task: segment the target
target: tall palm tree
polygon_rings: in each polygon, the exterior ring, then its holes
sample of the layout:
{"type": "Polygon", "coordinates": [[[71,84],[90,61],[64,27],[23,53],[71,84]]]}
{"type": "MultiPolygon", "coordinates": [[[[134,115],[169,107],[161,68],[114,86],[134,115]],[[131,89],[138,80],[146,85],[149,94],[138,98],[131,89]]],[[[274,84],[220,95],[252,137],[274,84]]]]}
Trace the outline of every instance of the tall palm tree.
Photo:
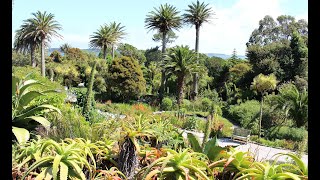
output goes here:
{"type": "Polygon", "coordinates": [[[118,43],[119,43],[122,38],[123,40],[124,35],[126,35],[125,31],[124,33],[124,28],[126,27],[122,26],[121,27],[121,23],[112,22],[109,26],[112,31],[113,36],[115,41],[111,42],[112,50],[112,57],[114,60],[114,46],[118,43]]]}
{"type": "MultiPolygon", "coordinates": [[[[191,5],[188,5],[189,8],[185,10],[188,13],[183,14],[183,19],[184,23],[188,24],[195,25],[196,33],[196,37],[195,50],[197,54],[197,63],[199,63],[199,34],[201,25],[205,22],[209,22],[210,19],[213,14],[214,16],[214,14],[209,6],[209,4],[204,4],[204,2],[200,3],[198,0],[196,3],[192,3],[191,5]]],[[[192,99],[196,99],[198,92],[198,76],[197,72],[194,76],[193,83],[193,88],[192,99]]]]}
{"type": "Polygon", "coordinates": [[[274,74],[266,75],[260,74],[254,78],[252,83],[251,88],[257,92],[261,93],[260,110],[259,128],[259,139],[261,136],[261,131],[262,113],[262,109],[264,98],[264,96],[268,94],[268,91],[273,90],[276,88],[277,84],[276,76],[274,74]]]}
{"type": "Polygon", "coordinates": [[[99,27],[101,28],[96,31],[98,32],[94,32],[90,37],[91,41],[90,39],[89,46],[92,48],[101,48],[103,52],[103,58],[106,59],[107,52],[107,48],[110,47],[111,43],[114,42],[114,38],[112,36],[112,32],[110,28],[106,24],[102,26],[99,27]]]}
{"type": "Polygon", "coordinates": [[[44,53],[45,47],[50,41],[51,43],[51,37],[57,37],[62,38],[62,36],[56,31],[62,29],[61,25],[55,20],[54,19],[54,15],[50,13],[49,14],[45,11],[44,13],[38,11],[34,13],[31,14],[35,17],[24,20],[23,26],[25,27],[24,31],[25,31],[23,38],[26,39],[32,38],[36,42],[40,41],[41,53],[41,70],[42,76],[45,76],[45,60],[44,53]]]}
{"type": "Polygon", "coordinates": [[[27,24],[23,24],[20,29],[17,30],[15,36],[14,45],[14,49],[23,53],[25,53],[30,52],[31,58],[31,63],[32,67],[36,67],[35,51],[39,46],[42,43],[37,39],[32,38],[34,37],[26,37],[27,30],[28,26],[27,24]]]}
{"type": "Polygon", "coordinates": [[[116,45],[123,37],[126,33],[124,31],[124,26],[121,26],[121,23],[112,22],[109,25],[105,24],[98,29],[97,32],[93,32],[95,33],[89,37],[91,38],[89,46],[92,48],[102,48],[103,54],[104,59],[106,59],[107,52],[107,48],[112,47],[112,56],[114,59],[114,45],[116,45]]]}
{"type": "MultiPolygon", "coordinates": [[[[154,7],[154,11],[149,12],[145,20],[145,27],[150,30],[156,30],[160,33],[162,33],[162,53],[164,56],[166,49],[166,41],[167,33],[170,31],[174,30],[178,30],[182,25],[181,20],[182,22],[182,18],[179,16],[179,12],[174,6],[167,4],[160,5],[159,9],[155,8],[154,7]]],[[[165,71],[166,70],[162,69],[161,76],[161,83],[160,87],[159,96],[160,102],[162,102],[165,85],[165,71]]]]}
{"type": "Polygon", "coordinates": [[[179,106],[179,108],[182,101],[184,93],[183,91],[184,89],[184,84],[186,76],[191,75],[191,73],[197,71],[195,70],[199,70],[199,68],[195,62],[196,58],[196,55],[194,51],[190,50],[188,46],[177,46],[174,48],[170,49],[167,55],[166,55],[163,63],[165,68],[168,72],[171,72],[177,76],[177,80],[178,90],[177,95],[178,93],[178,99],[177,101],[179,106]]]}

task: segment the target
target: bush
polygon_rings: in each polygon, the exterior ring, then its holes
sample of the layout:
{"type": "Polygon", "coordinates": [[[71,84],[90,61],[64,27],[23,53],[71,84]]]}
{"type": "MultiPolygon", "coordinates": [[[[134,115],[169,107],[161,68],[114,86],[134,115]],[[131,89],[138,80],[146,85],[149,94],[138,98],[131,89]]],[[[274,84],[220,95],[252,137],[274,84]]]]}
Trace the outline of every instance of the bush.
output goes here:
{"type": "Polygon", "coordinates": [[[202,107],[201,106],[202,111],[207,111],[211,108],[209,107],[212,106],[212,101],[208,98],[204,98],[201,100],[201,103],[202,107]]]}
{"type": "Polygon", "coordinates": [[[161,109],[166,110],[171,110],[172,108],[172,104],[173,104],[171,99],[167,97],[166,97],[164,98],[163,98],[161,106],[161,109]]]}
{"type": "Polygon", "coordinates": [[[186,118],[186,119],[183,124],[182,127],[183,129],[190,130],[198,130],[198,125],[197,121],[198,121],[196,117],[194,116],[190,117],[186,118]]]}
{"type": "Polygon", "coordinates": [[[62,57],[60,52],[56,50],[52,52],[49,57],[55,62],[61,63],[62,61],[62,57]]]}
{"type": "Polygon", "coordinates": [[[146,92],[146,81],[143,76],[141,68],[137,60],[129,57],[122,56],[122,57],[113,59],[111,66],[109,66],[109,76],[107,81],[108,85],[107,87],[111,98],[115,100],[122,101],[127,101],[139,98],[142,94],[146,92]]]}
{"type": "Polygon", "coordinates": [[[250,100],[238,105],[232,105],[229,107],[227,117],[239,123],[240,123],[241,127],[248,128],[248,129],[255,128],[253,129],[252,129],[252,133],[257,132],[259,131],[256,129],[258,122],[259,115],[260,109],[260,104],[258,101],[254,100],[250,100]]]}
{"type": "Polygon", "coordinates": [[[266,135],[267,138],[270,139],[283,139],[295,141],[303,141],[304,137],[305,137],[308,135],[308,131],[302,128],[293,128],[285,126],[280,126],[270,129],[266,135]]]}

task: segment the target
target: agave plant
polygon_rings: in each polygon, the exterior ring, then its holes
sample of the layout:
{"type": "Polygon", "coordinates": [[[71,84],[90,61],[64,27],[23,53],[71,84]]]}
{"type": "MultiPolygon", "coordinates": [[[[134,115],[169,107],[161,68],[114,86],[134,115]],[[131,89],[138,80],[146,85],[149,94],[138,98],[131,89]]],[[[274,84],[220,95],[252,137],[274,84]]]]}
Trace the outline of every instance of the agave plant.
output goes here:
{"type": "Polygon", "coordinates": [[[287,154],[283,153],[279,153],[274,156],[275,157],[274,161],[270,164],[268,161],[264,162],[253,162],[248,168],[244,168],[239,172],[235,175],[233,179],[239,180],[244,179],[255,179],[259,180],[272,179],[291,179],[295,180],[304,179],[308,179],[308,171],[307,167],[300,158],[298,158],[295,154],[289,153],[287,154]],[[283,163],[277,164],[278,158],[281,156],[288,156],[293,159],[294,163],[295,164],[289,163],[283,163]]]}
{"type": "Polygon", "coordinates": [[[209,180],[213,177],[210,173],[211,171],[207,165],[207,158],[204,154],[190,151],[190,149],[186,149],[183,151],[177,152],[170,149],[166,149],[166,156],[162,157],[158,159],[148,166],[141,169],[138,174],[138,179],[142,179],[146,180],[153,179],[156,177],[163,179],[173,180],[180,179],[191,179],[189,180],[202,179],[209,180]]]}
{"type": "Polygon", "coordinates": [[[115,167],[113,167],[108,170],[98,170],[96,171],[97,175],[94,178],[94,180],[120,180],[124,179],[127,180],[126,176],[120,171],[115,167]]]}
{"type": "Polygon", "coordinates": [[[201,147],[198,139],[194,134],[188,133],[187,136],[189,142],[192,148],[195,152],[199,152],[204,154],[208,156],[208,158],[212,161],[214,161],[218,159],[220,153],[229,149],[228,147],[220,147],[218,144],[217,135],[213,138],[210,140],[204,143],[203,144],[201,149],[201,147]]]}
{"type": "Polygon", "coordinates": [[[49,179],[53,178],[55,180],[59,179],[63,180],[67,180],[69,178],[75,178],[85,180],[86,178],[83,169],[86,168],[89,170],[89,175],[91,179],[92,175],[92,167],[94,167],[94,164],[90,164],[85,157],[87,153],[83,148],[74,141],[69,144],[64,142],[58,143],[50,139],[43,142],[40,149],[40,154],[41,158],[31,165],[28,169],[24,174],[22,178],[23,179],[32,172],[37,169],[39,169],[42,171],[37,175],[36,179],[49,179]]]}
{"type": "Polygon", "coordinates": [[[29,74],[24,78],[20,79],[12,75],[12,131],[16,138],[19,143],[27,142],[30,138],[29,130],[35,128],[36,124],[33,123],[36,122],[42,125],[47,129],[50,128],[50,123],[47,119],[43,117],[43,114],[54,111],[61,114],[60,110],[52,105],[46,104],[35,105],[31,105],[32,100],[38,97],[43,95],[48,92],[53,92],[51,91],[45,91],[41,92],[34,90],[28,90],[36,85],[44,85],[39,82],[35,80],[30,79],[29,81],[25,79],[31,74],[29,74]]]}

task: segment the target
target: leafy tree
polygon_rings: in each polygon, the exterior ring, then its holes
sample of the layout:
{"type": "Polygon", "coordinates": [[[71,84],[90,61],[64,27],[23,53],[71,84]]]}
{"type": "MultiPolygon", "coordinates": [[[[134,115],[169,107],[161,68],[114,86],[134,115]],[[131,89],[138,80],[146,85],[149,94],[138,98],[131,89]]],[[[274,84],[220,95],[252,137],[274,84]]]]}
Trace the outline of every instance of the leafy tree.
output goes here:
{"type": "Polygon", "coordinates": [[[22,25],[24,33],[23,34],[23,39],[28,39],[32,38],[37,41],[35,42],[40,42],[41,52],[41,68],[42,76],[45,76],[45,51],[45,46],[51,41],[51,37],[63,37],[56,31],[62,29],[60,24],[55,20],[54,19],[54,15],[50,13],[48,15],[46,11],[43,13],[39,11],[38,11],[34,13],[31,14],[35,17],[24,20],[24,24],[22,25]]]}
{"type": "Polygon", "coordinates": [[[158,46],[157,46],[153,48],[151,48],[146,50],[144,56],[145,54],[146,59],[145,66],[147,66],[148,67],[151,62],[160,62],[162,58],[162,56],[161,51],[160,51],[158,46]]]}
{"type": "Polygon", "coordinates": [[[234,49],[232,53],[232,56],[229,58],[232,60],[237,60],[238,59],[236,49],[234,49]]]}
{"type": "MultiPolygon", "coordinates": [[[[162,33],[162,53],[164,56],[166,49],[166,38],[169,31],[177,30],[182,27],[181,26],[181,17],[178,15],[179,13],[175,7],[166,3],[166,4],[160,6],[158,9],[154,8],[154,11],[149,12],[145,20],[145,27],[148,29],[152,30],[156,30],[160,33],[162,33]]],[[[165,77],[165,73],[164,69],[162,69],[161,80],[161,84],[159,94],[160,103],[162,100],[165,87],[165,82],[166,78],[165,77]]]]}
{"type": "Polygon", "coordinates": [[[294,17],[293,16],[283,15],[279,16],[276,22],[270,15],[266,15],[263,19],[259,21],[259,27],[253,31],[247,43],[247,47],[251,46],[252,45],[262,45],[262,46],[275,42],[284,42],[284,43],[288,42],[292,38],[292,34],[295,30],[301,33],[305,40],[307,40],[308,32],[308,23],[304,20],[302,19],[297,22],[296,22],[294,17]]]}
{"type": "MultiPolygon", "coordinates": [[[[186,9],[186,14],[183,14],[183,18],[184,22],[188,24],[195,25],[196,33],[196,37],[195,50],[197,54],[197,63],[199,63],[199,59],[198,61],[199,55],[198,56],[199,50],[199,34],[201,25],[205,22],[209,22],[209,20],[213,14],[211,8],[207,6],[209,6],[209,4],[204,4],[204,2],[200,3],[198,0],[196,3],[192,3],[192,4],[187,6],[190,8],[186,9]]],[[[195,74],[193,81],[194,81],[193,93],[192,98],[195,99],[196,99],[198,92],[198,74],[195,74]]]]}
{"type": "Polygon", "coordinates": [[[263,99],[266,94],[267,96],[268,91],[273,90],[276,88],[277,82],[276,77],[274,74],[266,75],[260,74],[254,78],[252,84],[251,88],[260,93],[261,95],[260,108],[260,112],[259,129],[259,139],[261,136],[261,131],[262,113],[263,99]]]}
{"type": "Polygon", "coordinates": [[[308,62],[308,48],[301,37],[297,31],[294,31],[292,36],[293,36],[290,43],[290,46],[292,50],[292,55],[294,62],[293,66],[294,70],[298,76],[302,77],[306,77],[308,76],[307,72],[308,72],[307,66],[308,62]]]}
{"type": "Polygon", "coordinates": [[[121,44],[117,49],[122,56],[125,56],[133,58],[137,60],[138,60],[141,65],[146,61],[146,58],[143,52],[139,50],[135,47],[129,44],[125,43],[126,44],[121,44]]]}
{"type": "Polygon", "coordinates": [[[177,102],[180,108],[180,105],[183,98],[184,93],[183,91],[184,87],[184,83],[186,76],[191,75],[191,73],[196,72],[196,70],[199,70],[198,66],[196,65],[194,61],[196,59],[196,55],[191,49],[190,51],[188,46],[177,46],[177,47],[170,49],[167,56],[166,57],[164,62],[164,66],[167,71],[174,73],[177,77],[177,82],[178,90],[177,94],[178,94],[177,102]]]}
{"type": "MultiPolygon", "coordinates": [[[[170,31],[167,33],[167,37],[165,37],[166,44],[169,44],[175,41],[178,37],[173,31],[170,31]]],[[[153,41],[157,42],[162,41],[163,37],[161,36],[164,34],[160,33],[157,33],[153,35],[153,41]]]]}
{"type": "Polygon", "coordinates": [[[115,99],[123,101],[123,100],[127,101],[131,99],[135,99],[139,97],[141,94],[145,92],[146,87],[146,80],[144,79],[141,67],[138,62],[138,61],[130,57],[122,56],[123,57],[115,58],[110,67],[109,68],[108,87],[109,91],[112,96],[113,99],[115,99]]]}

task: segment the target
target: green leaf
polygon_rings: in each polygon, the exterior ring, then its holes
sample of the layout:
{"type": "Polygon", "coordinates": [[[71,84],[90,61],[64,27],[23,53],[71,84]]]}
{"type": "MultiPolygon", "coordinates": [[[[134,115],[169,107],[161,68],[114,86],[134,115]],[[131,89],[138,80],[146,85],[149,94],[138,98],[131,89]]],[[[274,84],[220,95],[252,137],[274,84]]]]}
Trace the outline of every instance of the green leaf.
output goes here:
{"type": "Polygon", "coordinates": [[[22,107],[26,106],[35,98],[42,95],[45,95],[41,93],[36,91],[31,91],[29,92],[28,92],[21,97],[19,102],[19,106],[22,107]]]}
{"type": "Polygon", "coordinates": [[[29,140],[30,136],[30,135],[29,131],[24,128],[20,128],[16,127],[13,126],[12,129],[12,131],[17,139],[19,143],[20,144],[29,140]]]}
{"type": "Polygon", "coordinates": [[[20,79],[14,76],[12,76],[12,96],[15,96],[16,95],[17,85],[19,83],[20,79]]]}
{"type": "Polygon", "coordinates": [[[29,116],[33,116],[36,112],[43,110],[47,110],[46,109],[55,111],[59,113],[60,115],[61,113],[61,111],[57,108],[51,105],[44,104],[46,105],[41,105],[33,108],[24,113],[19,115],[15,117],[14,121],[22,120],[23,119],[29,116]]]}
{"type": "Polygon", "coordinates": [[[55,180],[59,179],[57,178],[58,176],[57,175],[59,170],[59,166],[62,156],[58,154],[57,154],[54,159],[53,164],[53,179],[55,180]]]}
{"type": "Polygon", "coordinates": [[[68,176],[68,167],[65,163],[61,162],[60,163],[60,180],[67,180],[68,176]]]}
{"type": "Polygon", "coordinates": [[[199,143],[198,139],[195,135],[191,133],[187,133],[187,137],[191,145],[192,149],[196,152],[202,152],[202,150],[199,143]]]}
{"type": "Polygon", "coordinates": [[[50,128],[50,124],[51,124],[46,118],[39,116],[31,116],[24,119],[31,119],[35,121],[36,121],[42,125],[47,129],[50,128]]]}

